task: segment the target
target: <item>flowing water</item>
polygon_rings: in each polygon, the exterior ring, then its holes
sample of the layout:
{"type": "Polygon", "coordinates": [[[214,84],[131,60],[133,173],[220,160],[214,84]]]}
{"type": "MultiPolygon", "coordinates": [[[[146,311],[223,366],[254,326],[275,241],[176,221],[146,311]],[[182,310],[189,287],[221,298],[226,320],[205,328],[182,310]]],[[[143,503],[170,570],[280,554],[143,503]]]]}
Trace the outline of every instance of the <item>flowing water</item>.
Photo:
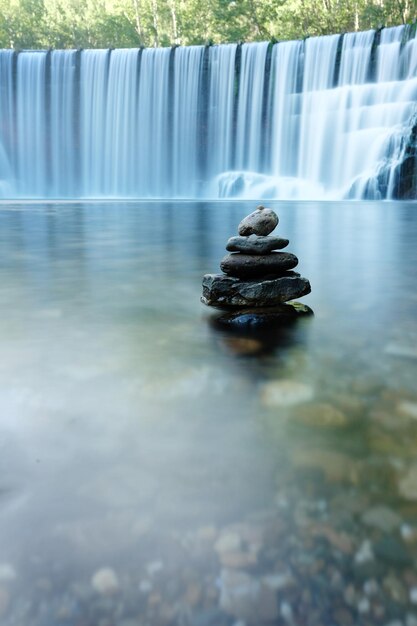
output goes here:
{"type": "Polygon", "coordinates": [[[298,255],[300,272],[311,280],[312,293],[304,299],[315,314],[264,335],[221,332],[212,321],[216,313],[199,303],[202,274],[217,271],[226,241],[253,205],[242,203],[100,203],[1,204],[0,211],[0,447],[0,622],[6,626],[186,624],[195,625],[290,623],[307,625],[416,623],[417,566],[417,431],[416,212],[412,203],[273,203],[280,216],[279,234],[290,239],[289,250],[298,255]],[[110,567],[115,578],[104,594],[93,574],[110,567]]]}
{"type": "Polygon", "coordinates": [[[338,199],[378,199],[403,197],[399,190],[401,170],[417,119],[417,42],[415,25],[314,38],[294,42],[238,44],[150,49],[39,51],[0,51],[0,198],[160,198],[217,199],[221,198],[338,199]]]}

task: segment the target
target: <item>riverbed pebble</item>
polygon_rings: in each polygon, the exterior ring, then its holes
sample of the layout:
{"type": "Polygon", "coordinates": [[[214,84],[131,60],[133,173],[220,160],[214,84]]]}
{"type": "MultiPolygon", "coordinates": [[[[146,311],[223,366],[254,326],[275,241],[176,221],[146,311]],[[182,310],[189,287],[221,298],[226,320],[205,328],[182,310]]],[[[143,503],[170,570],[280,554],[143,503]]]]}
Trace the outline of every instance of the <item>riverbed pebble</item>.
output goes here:
{"type": "Polygon", "coordinates": [[[417,464],[413,464],[407,471],[404,476],[400,479],[399,484],[399,491],[402,496],[408,500],[417,501],[417,464]]]}
{"type": "Polygon", "coordinates": [[[114,570],[108,567],[104,567],[96,571],[92,576],[91,583],[95,591],[103,595],[111,595],[115,593],[119,590],[119,583],[118,578],[114,570]]]}
{"type": "Polygon", "coordinates": [[[263,383],[260,387],[261,402],[266,408],[287,407],[292,406],[306,402],[310,400],[314,397],[314,390],[312,386],[299,381],[288,379],[282,379],[263,383]]]}

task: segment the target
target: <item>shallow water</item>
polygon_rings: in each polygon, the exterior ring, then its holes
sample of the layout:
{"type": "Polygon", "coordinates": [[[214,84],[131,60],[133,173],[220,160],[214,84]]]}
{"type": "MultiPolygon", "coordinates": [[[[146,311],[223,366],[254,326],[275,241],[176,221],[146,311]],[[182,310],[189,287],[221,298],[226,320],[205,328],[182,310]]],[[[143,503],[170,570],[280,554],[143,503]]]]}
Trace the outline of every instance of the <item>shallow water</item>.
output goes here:
{"type": "Polygon", "coordinates": [[[199,303],[202,274],[217,271],[226,241],[254,205],[245,203],[98,203],[0,204],[0,538],[0,617],[6,625],[107,624],[207,624],[207,611],[219,611],[214,623],[263,623],[265,617],[226,605],[224,571],[243,572],[253,581],[289,568],[296,582],[289,590],[273,590],[279,604],[266,621],[309,624],[411,622],[417,609],[417,476],[416,472],[417,434],[417,288],[417,215],[414,203],[274,203],[280,217],[279,234],[290,239],[288,250],[299,256],[299,272],[310,279],[313,292],[303,300],[315,313],[264,338],[233,336],[217,331],[210,322],[213,312],[199,303]],[[102,597],[91,585],[91,576],[101,567],[112,567],[118,576],[119,592],[102,597]],[[231,553],[256,554],[255,560],[232,563],[215,541],[237,531],[242,541],[231,553]],[[398,517],[384,528],[365,517],[380,505],[398,517]],[[374,569],[358,572],[362,542],[371,542],[374,569]],[[163,578],[155,580],[154,563],[171,578],[186,581],[169,595],[163,578]],[[318,577],[328,580],[335,568],[342,579],[334,591],[316,590],[318,577]],[[182,572],[196,566],[189,578],[201,587],[198,602],[188,603],[190,582],[182,572]],[[364,597],[363,584],[375,579],[379,593],[364,597]],[[263,539],[253,547],[247,536],[255,524],[263,539]],[[156,599],[137,590],[151,577],[156,599]],[[386,580],[390,575],[399,589],[395,594],[386,580]],[[265,523],[275,525],[272,540],[265,523]],[[351,586],[357,595],[345,599],[351,586]],[[286,603],[294,611],[289,621],[286,603]]]}

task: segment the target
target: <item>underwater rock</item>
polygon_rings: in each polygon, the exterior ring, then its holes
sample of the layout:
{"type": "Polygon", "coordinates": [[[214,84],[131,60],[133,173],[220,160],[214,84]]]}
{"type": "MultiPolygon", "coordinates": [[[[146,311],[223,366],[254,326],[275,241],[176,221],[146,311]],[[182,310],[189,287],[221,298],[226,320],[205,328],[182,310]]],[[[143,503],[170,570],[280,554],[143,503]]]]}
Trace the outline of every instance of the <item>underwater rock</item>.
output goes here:
{"type": "Polygon", "coordinates": [[[275,307],[255,308],[246,308],[241,310],[224,313],[213,320],[213,324],[220,327],[242,329],[253,329],[265,327],[276,324],[278,322],[289,320],[302,316],[314,315],[311,308],[298,302],[289,302],[275,307]]]}
{"type": "Polygon", "coordinates": [[[277,214],[271,209],[266,208],[262,205],[259,205],[256,210],[241,221],[238,227],[238,233],[242,236],[249,236],[253,234],[257,235],[266,236],[272,232],[278,224],[279,220],[277,214]]]}
{"type": "Polygon", "coordinates": [[[409,552],[408,548],[399,540],[394,535],[386,534],[373,544],[373,549],[376,557],[392,565],[400,567],[406,567],[413,564],[413,559],[409,552]]]}
{"type": "Polygon", "coordinates": [[[266,621],[276,621],[279,616],[279,610],[276,592],[268,586],[263,584],[256,578],[242,571],[229,569],[223,569],[220,578],[220,607],[226,612],[241,620],[247,621],[254,624],[266,621]]]}
{"type": "Polygon", "coordinates": [[[294,254],[279,252],[271,252],[270,254],[264,255],[250,255],[239,253],[233,253],[225,256],[220,263],[220,268],[225,274],[239,278],[256,278],[265,277],[271,275],[281,275],[286,271],[295,268],[298,263],[298,259],[294,254]]]}
{"type": "Polygon", "coordinates": [[[362,522],[366,525],[380,530],[387,533],[390,533],[396,530],[401,526],[402,518],[393,510],[383,505],[379,505],[369,509],[362,515],[362,522]]]}
{"type": "Polygon", "coordinates": [[[295,421],[306,426],[322,428],[342,428],[349,425],[349,420],[345,414],[329,403],[315,403],[299,407],[298,408],[293,417],[295,421]]]}
{"type": "Polygon", "coordinates": [[[113,595],[119,591],[119,582],[116,574],[113,569],[105,567],[107,568],[102,568],[96,571],[91,580],[92,587],[100,594],[105,595],[113,595]]]}
{"type": "Polygon", "coordinates": [[[203,294],[200,300],[206,305],[222,307],[265,307],[278,305],[303,296],[311,292],[310,282],[295,272],[289,272],[278,278],[254,280],[242,280],[221,274],[206,274],[203,278],[203,294]]]}
{"type": "Polygon", "coordinates": [[[337,483],[356,484],[358,481],[358,477],[361,467],[358,461],[343,453],[334,450],[330,450],[323,448],[303,447],[294,451],[292,462],[295,468],[301,469],[312,470],[317,469],[321,471],[329,482],[337,483]]]}
{"type": "Polygon", "coordinates": [[[287,379],[268,381],[262,385],[260,390],[261,396],[261,403],[268,408],[287,407],[306,402],[311,400],[314,396],[314,390],[311,386],[295,380],[287,379]]]}
{"type": "Polygon", "coordinates": [[[417,465],[412,465],[409,469],[399,482],[399,492],[405,499],[413,501],[417,501],[417,465]]]}
{"type": "Polygon", "coordinates": [[[258,236],[254,234],[248,236],[236,236],[229,238],[225,249],[231,252],[241,252],[247,254],[268,254],[273,251],[285,248],[289,243],[289,239],[271,236],[258,236]]]}

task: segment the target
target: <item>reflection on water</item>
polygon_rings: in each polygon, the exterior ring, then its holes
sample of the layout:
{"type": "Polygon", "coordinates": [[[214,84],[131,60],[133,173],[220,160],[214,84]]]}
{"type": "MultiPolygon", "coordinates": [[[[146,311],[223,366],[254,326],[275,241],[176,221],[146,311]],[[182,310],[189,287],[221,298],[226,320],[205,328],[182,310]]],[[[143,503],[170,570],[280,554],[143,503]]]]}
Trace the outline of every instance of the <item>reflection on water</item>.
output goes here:
{"type": "Polygon", "coordinates": [[[304,299],[316,314],[268,334],[228,334],[207,323],[213,314],[199,302],[202,274],[216,271],[227,240],[252,204],[67,204],[0,206],[0,447],[0,623],[10,626],[186,624],[201,626],[241,623],[312,624],[417,624],[417,422],[416,217],[414,204],[277,204],[279,234],[290,239],[290,248],[300,259],[299,271],[311,281],[312,293],[304,299]]]}

